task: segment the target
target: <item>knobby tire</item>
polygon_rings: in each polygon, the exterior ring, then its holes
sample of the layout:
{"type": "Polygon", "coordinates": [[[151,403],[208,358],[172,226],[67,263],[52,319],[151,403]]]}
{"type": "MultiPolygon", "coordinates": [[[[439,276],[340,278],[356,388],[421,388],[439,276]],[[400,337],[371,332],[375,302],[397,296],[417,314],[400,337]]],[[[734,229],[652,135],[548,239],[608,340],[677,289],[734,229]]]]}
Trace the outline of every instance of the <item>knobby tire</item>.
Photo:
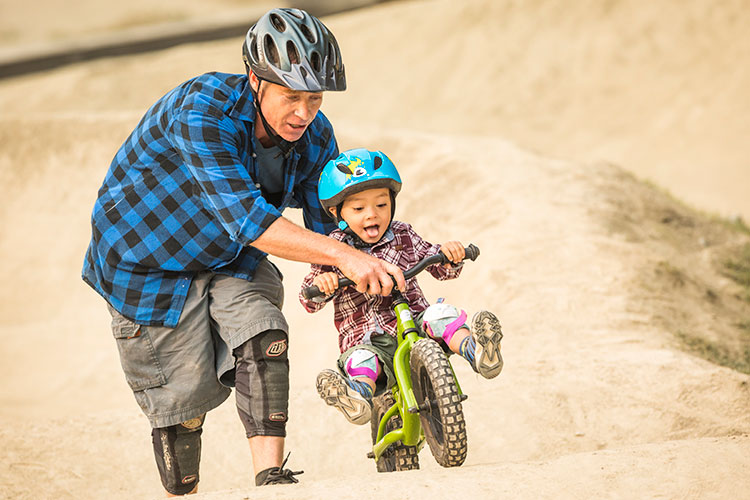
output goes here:
{"type": "Polygon", "coordinates": [[[414,393],[418,404],[425,407],[419,413],[426,440],[436,461],[443,467],[457,467],[464,463],[467,453],[467,437],[461,399],[450,364],[442,348],[433,339],[421,339],[414,344],[410,356],[411,375],[414,393]]]}
{"type": "MultiPolygon", "coordinates": [[[[401,441],[397,441],[388,448],[376,463],[378,472],[389,472],[411,470],[419,469],[419,463],[418,450],[416,446],[404,446],[401,441]]],[[[373,398],[373,411],[371,423],[372,437],[373,444],[376,443],[379,425],[382,418],[386,412],[394,403],[394,398],[391,392],[386,392],[383,394],[373,398]]],[[[402,420],[399,414],[397,413],[389,419],[386,428],[386,433],[392,430],[402,427],[402,420]]]]}

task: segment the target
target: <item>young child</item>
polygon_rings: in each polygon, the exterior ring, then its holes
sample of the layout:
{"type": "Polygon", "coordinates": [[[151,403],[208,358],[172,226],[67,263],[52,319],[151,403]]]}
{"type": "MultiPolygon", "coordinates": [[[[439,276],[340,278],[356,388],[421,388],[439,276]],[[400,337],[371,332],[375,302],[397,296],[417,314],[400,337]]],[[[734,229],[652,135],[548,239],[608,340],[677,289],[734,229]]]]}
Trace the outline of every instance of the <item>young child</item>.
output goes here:
{"type": "MultiPolygon", "coordinates": [[[[324,208],[330,212],[339,226],[328,236],[344,242],[406,270],[425,257],[442,251],[452,263],[427,267],[427,271],[440,281],[459,277],[465,255],[463,244],[457,241],[434,245],[422,239],[409,224],[393,220],[396,196],[401,188],[401,179],[395,166],[385,154],[364,149],[355,149],[342,153],[324,167],[318,185],[319,198],[324,208]]],[[[351,423],[364,424],[370,421],[373,395],[395,384],[392,361],[397,346],[396,333],[396,318],[391,306],[393,298],[359,292],[352,286],[338,289],[338,279],[345,277],[337,268],[313,264],[302,285],[302,289],[314,285],[327,295],[307,301],[300,292],[300,301],[308,312],[317,312],[329,301],[334,301],[334,321],[339,333],[339,371],[323,370],[317,377],[317,390],[326,403],[339,409],[351,423]]],[[[444,348],[465,358],[476,372],[488,379],[496,377],[503,368],[500,342],[502,338],[501,326],[496,316],[488,311],[480,311],[473,316],[470,329],[466,323],[467,313],[441,301],[430,306],[415,278],[406,281],[407,289],[403,293],[416,317],[416,323],[425,333],[439,342],[444,348]]]]}

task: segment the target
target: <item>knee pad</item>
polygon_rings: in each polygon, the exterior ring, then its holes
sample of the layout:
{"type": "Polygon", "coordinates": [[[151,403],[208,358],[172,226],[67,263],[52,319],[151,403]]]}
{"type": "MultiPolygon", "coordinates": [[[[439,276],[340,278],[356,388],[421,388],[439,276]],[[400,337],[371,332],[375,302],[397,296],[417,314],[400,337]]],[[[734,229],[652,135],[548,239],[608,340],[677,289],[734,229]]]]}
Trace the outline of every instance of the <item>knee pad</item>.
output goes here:
{"type": "Polygon", "coordinates": [[[199,468],[201,449],[201,441],[202,427],[205,415],[201,416],[170,427],[152,429],[152,439],[157,465],[160,475],[162,484],[166,491],[174,495],[184,495],[191,492],[199,482],[199,468]]]}
{"type": "Polygon", "coordinates": [[[286,437],[285,429],[288,416],[289,378],[288,345],[288,334],[280,330],[268,330],[250,339],[234,350],[234,354],[236,362],[235,379],[237,408],[248,438],[258,435],[286,437]]]}
{"type": "Polygon", "coordinates": [[[350,354],[345,363],[345,369],[346,373],[350,379],[363,376],[372,380],[374,385],[381,371],[379,359],[374,352],[364,349],[357,349],[350,354]]]}
{"type": "Polygon", "coordinates": [[[459,313],[458,309],[449,304],[442,303],[438,303],[429,306],[425,311],[422,317],[422,329],[431,337],[437,339],[442,338],[447,346],[456,331],[462,327],[466,327],[467,314],[463,310],[459,313]]]}

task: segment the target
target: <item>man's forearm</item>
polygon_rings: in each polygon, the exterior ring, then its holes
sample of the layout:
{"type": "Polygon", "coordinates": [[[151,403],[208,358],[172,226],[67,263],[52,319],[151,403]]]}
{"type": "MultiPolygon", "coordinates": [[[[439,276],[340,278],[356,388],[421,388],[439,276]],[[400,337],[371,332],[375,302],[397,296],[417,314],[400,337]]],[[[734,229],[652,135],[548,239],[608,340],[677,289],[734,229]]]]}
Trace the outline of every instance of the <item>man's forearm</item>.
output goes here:
{"type": "Polygon", "coordinates": [[[283,217],[279,217],[251,245],[256,248],[271,255],[294,261],[337,266],[343,257],[355,250],[341,242],[306,229],[297,225],[283,217]]]}
{"type": "Polygon", "coordinates": [[[400,290],[406,291],[406,284],[402,272],[396,265],[383,261],[343,243],[303,228],[280,216],[251,245],[267,253],[284,259],[317,264],[336,266],[346,276],[356,283],[358,291],[387,296],[391,291],[394,277],[400,290]]]}

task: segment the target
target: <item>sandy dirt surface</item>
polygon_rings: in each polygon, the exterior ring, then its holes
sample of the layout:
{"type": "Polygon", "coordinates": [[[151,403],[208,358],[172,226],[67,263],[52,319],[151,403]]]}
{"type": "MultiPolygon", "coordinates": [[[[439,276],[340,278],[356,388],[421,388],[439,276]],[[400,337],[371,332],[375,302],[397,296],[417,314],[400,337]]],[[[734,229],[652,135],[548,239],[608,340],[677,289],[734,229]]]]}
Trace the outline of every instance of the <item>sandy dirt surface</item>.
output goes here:
{"type": "MultiPolygon", "coordinates": [[[[209,415],[205,425],[200,497],[214,499],[383,498],[644,498],[750,498],[750,381],[747,375],[711,363],[682,350],[673,333],[732,338],[732,325],[748,314],[736,285],[715,269],[715,259],[748,239],[664,193],[664,188],[703,211],[748,216],[748,69],[748,2],[578,2],[511,2],[434,0],[390,3],[325,19],[344,47],[350,90],[325,96],[324,110],[333,121],[342,148],[361,146],[383,149],[399,167],[405,179],[397,214],[433,242],[454,239],[477,244],[483,253],[455,282],[420,281],[430,300],[443,296],[469,310],[492,309],[504,323],[506,370],[496,379],[486,382],[460,363],[455,366],[465,392],[469,455],[463,468],[439,468],[425,448],[420,472],[378,474],[367,456],[369,429],[352,426],[320,400],[313,386],[318,370],[332,366],[337,352],[331,309],[309,316],[295,299],[306,265],[277,260],[287,283],[286,313],[291,326],[290,467],[305,470],[299,485],[254,489],[249,451],[231,399],[209,415]]],[[[0,82],[0,224],[0,272],[7,285],[0,290],[0,486],[0,499],[159,498],[162,493],[152,455],[148,423],[136,405],[121,372],[104,302],[80,280],[80,267],[89,236],[89,214],[107,164],[145,109],[172,86],[205,70],[240,72],[239,40],[183,46],[151,54],[91,62],[0,82]]]]}

